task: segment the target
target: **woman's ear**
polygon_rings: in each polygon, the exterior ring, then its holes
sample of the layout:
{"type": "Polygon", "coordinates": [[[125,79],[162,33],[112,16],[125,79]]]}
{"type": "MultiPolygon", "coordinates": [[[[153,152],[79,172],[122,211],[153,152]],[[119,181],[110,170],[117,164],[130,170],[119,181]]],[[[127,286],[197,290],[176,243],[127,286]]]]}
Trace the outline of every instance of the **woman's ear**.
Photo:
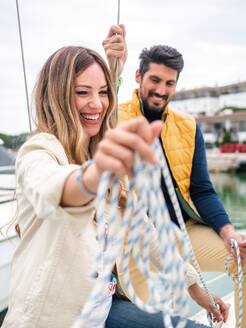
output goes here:
{"type": "Polygon", "coordinates": [[[140,70],[138,69],[137,68],[135,78],[136,82],[140,84],[141,80],[140,70]]]}

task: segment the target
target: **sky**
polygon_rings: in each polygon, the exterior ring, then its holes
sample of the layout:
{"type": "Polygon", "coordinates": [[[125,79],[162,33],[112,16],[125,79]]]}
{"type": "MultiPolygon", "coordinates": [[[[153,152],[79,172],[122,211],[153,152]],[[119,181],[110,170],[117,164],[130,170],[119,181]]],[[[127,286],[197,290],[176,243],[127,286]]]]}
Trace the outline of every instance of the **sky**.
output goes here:
{"type": "MultiPolygon", "coordinates": [[[[143,48],[159,44],[166,44],[175,48],[183,54],[185,65],[177,86],[177,90],[207,86],[224,85],[246,80],[246,0],[208,0],[204,1],[196,0],[121,0],[120,17],[120,23],[125,24],[127,32],[128,57],[123,74],[123,84],[120,88],[119,95],[119,102],[128,101],[131,97],[132,91],[137,85],[135,81],[135,73],[139,63],[138,56],[143,48]]],[[[101,43],[106,36],[111,25],[117,24],[117,10],[118,0],[18,0],[19,5],[29,99],[32,100],[32,91],[38,74],[47,58],[56,50],[67,45],[82,45],[96,50],[105,58],[104,52],[101,43]]],[[[0,0],[0,133],[5,133],[13,135],[29,131],[27,110],[16,11],[16,0],[0,0]]]]}

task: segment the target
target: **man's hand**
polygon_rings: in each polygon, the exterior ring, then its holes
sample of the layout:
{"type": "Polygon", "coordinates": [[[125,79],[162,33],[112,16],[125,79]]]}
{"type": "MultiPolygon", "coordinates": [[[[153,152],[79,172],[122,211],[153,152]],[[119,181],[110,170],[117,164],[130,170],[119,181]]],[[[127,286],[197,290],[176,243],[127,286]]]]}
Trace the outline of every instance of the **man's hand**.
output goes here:
{"type": "Polygon", "coordinates": [[[196,283],[188,287],[188,291],[192,299],[195,301],[202,307],[215,316],[215,320],[213,321],[219,322],[224,321],[222,322],[226,322],[228,317],[229,309],[223,301],[218,297],[212,294],[215,304],[218,304],[220,308],[220,312],[215,308],[213,306],[209,298],[204,290],[196,283]]]}
{"type": "Polygon", "coordinates": [[[244,264],[246,259],[246,236],[243,235],[237,232],[232,225],[228,224],[221,228],[220,235],[223,239],[225,244],[225,246],[229,252],[233,255],[234,259],[236,262],[237,264],[237,259],[236,252],[235,248],[231,248],[231,239],[235,239],[237,242],[239,247],[242,264],[244,264]]]}
{"type": "Polygon", "coordinates": [[[118,26],[112,26],[110,29],[106,39],[102,42],[103,47],[107,58],[113,81],[118,81],[119,78],[123,70],[127,57],[127,47],[125,39],[125,27],[122,23],[118,26]],[[118,57],[118,76],[116,79],[115,76],[116,60],[118,57]]]}

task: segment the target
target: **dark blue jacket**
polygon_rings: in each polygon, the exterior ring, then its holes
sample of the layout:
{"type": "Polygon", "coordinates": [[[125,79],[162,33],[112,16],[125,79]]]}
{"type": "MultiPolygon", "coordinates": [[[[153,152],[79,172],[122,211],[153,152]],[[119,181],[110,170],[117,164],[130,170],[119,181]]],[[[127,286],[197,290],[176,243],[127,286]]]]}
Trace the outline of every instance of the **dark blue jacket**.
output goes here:
{"type": "MultiPolygon", "coordinates": [[[[228,216],[216,192],[215,191],[210,179],[207,166],[205,146],[204,140],[200,128],[197,123],[196,127],[195,148],[193,160],[192,164],[192,168],[190,186],[190,190],[189,190],[191,199],[195,206],[198,212],[205,222],[215,230],[218,234],[223,226],[227,224],[231,224],[228,216]]],[[[170,199],[163,177],[161,183],[163,193],[166,200],[170,215],[171,219],[177,224],[177,218],[170,199]]],[[[181,206],[183,216],[185,221],[189,219],[188,215],[184,211],[181,206]]],[[[175,185],[177,184],[172,176],[174,184],[175,185]]],[[[165,153],[164,149],[163,147],[164,155],[165,153]]],[[[162,141],[161,143],[163,148],[162,141]]]]}

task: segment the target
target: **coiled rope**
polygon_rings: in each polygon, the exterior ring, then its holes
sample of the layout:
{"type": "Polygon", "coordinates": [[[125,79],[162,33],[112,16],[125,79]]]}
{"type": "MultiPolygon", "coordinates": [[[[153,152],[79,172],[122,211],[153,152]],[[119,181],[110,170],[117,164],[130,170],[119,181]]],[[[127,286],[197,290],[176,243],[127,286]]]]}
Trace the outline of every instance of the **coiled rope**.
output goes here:
{"type": "MultiPolygon", "coordinates": [[[[99,186],[97,200],[97,219],[99,251],[96,261],[96,268],[98,268],[102,260],[104,265],[102,276],[98,278],[96,285],[82,311],[72,328],[86,327],[90,319],[90,315],[95,303],[102,295],[106,285],[110,282],[111,273],[117,257],[121,255],[125,237],[127,241],[124,248],[123,269],[125,284],[129,296],[139,308],[152,313],[162,311],[165,328],[173,328],[170,316],[179,315],[181,319],[177,327],[181,328],[185,326],[188,300],[184,275],[184,265],[188,260],[192,248],[187,233],[182,233],[170,219],[169,213],[160,187],[161,173],[163,175],[183,232],[186,232],[185,227],[168,168],[158,139],[154,144],[153,149],[161,166],[153,166],[141,161],[139,157],[135,154],[135,169],[134,176],[129,183],[129,190],[126,208],[118,230],[117,226],[118,214],[117,209],[119,189],[119,178],[115,178],[113,182],[110,202],[109,231],[107,238],[105,238],[105,217],[106,199],[109,181],[112,177],[110,173],[104,173],[99,186]],[[144,304],[135,292],[131,283],[129,272],[129,262],[131,252],[140,271],[145,275],[151,294],[151,299],[155,300],[154,304],[144,304]],[[161,271],[157,274],[150,270],[149,248],[150,244],[149,232],[152,223],[157,230],[160,249],[160,263],[161,271]],[[180,258],[176,240],[180,241],[183,252],[183,259],[180,258]],[[148,219],[149,226],[141,237],[140,233],[142,225],[146,223],[148,219]],[[173,309],[169,305],[169,301],[173,298],[173,309]],[[135,187],[139,191],[136,197],[135,187]],[[162,282],[157,287],[156,281],[162,282]]],[[[196,268],[200,270],[198,265],[196,261],[196,268]]],[[[98,326],[102,324],[99,319],[98,326]]]]}
{"type": "MultiPolygon", "coordinates": [[[[184,234],[189,248],[189,254],[197,272],[201,283],[213,306],[218,309],[218,307],[210,293],[208,289],[195,256],[191,243],[182,215],[176,193],[173,185],[171,176],[168,167],[165,156],[163,156],[163,153],[158,152],[158,160],[161,167],[166,186],[176,214],[181,230],[184,234]]],[[[231,247],[236,249],[238,268],[238,274],[239,278],[238,281],[235,280],[233,275],[230,274],[228,267],[228,263],[232,256],[231,254],[226,260],[225,263],[225,268],[229,276],[233,279],[234,283],[239,283],[239,315],[238,328],[241,328],[242,320],[243,303],[242,294],[242,282],[244,278],[243,275],[241,266],[240,253],[238,245],[235,239],[231,239],[231,247]]],[[[213,324],[212,320],[209,320],[210,327],[212,328],[213,324]]],[[[208,313],[208,319],[210,316],[208,313]]]]}
{"type": "MultiPolygon", "coordinates": [[[[137,306],[143,310],[152,313],[162,311],[165,328],[173,328],[170,318],[173,314],[181,316],[178,328],[184,327],[186,323],[184,317],[187,311],[187,296],[184,278],[184,264],[188,261],[190,254],[203,286],[214,307],[217,307],[209,292],[194,254],[191,244],[183,219],[168,167],[159,142],[155,141],[153,148],[160,166],[153,166],[140,160],[139,156],[135,154],[135,169],[134,176],[129,183],[129,190],[126,208],[118,230],[117,228],[118,214],[117,210],[119,189],[119,178],[114,178],[111,189],[110,210],[108,223],[109,227],[108,236],[105,236],[105,213],[107,193],[109,182],[112,177],[109,172],[104,173],[99,186],[97,200],[97,220],[99,251],[96,261],[96,270],[102,261],[104,265],[102,276],[98,279],[97,283],[80,315],[74,323],[73,328],[86,327],[90,320],[90,315],[96,301],[103,295],[106,285],[110,282],[112,270],[117,257],[121,255],[122,248],[125,240],[123,264],[124,281],[128,294],[137,306]],[[131,252],[140,271],[145,275],[154,304],[144,304],[134,291],[129,274],[129,264],[131,252]],[[161,255],[160,262],[161,272],[157,274],[150,270],[150,263],[149,252],[151,223],[157,229],[161,255]],[[160,174],[163,175],[172,202],[180,225],[181,231],[172,223],[160,186],[160,174]],[[183,260],[180,259],[176,242],[179,238],[183,252],[183,260]],[[146,221],[150,223],[142,237],[140,234],[141,228],[146,221]],[[174,296],[173,308],[169,308],[169,302],[174,296]],[[134,193],[137,187],[138,196],[134,193]]],[[[240,314],[238,328],[241,326],[242,314],[242,274],[239,250],[237,243],[232,241],[237,252],[239,271],[240,314]]],[[[103,322],[98,319],[98,328],[103,322]]],[[[210,321],[211,328],[214,322],[210,321]]],[[[231,255],[227,261],[231,260],[231,255]]]]}

